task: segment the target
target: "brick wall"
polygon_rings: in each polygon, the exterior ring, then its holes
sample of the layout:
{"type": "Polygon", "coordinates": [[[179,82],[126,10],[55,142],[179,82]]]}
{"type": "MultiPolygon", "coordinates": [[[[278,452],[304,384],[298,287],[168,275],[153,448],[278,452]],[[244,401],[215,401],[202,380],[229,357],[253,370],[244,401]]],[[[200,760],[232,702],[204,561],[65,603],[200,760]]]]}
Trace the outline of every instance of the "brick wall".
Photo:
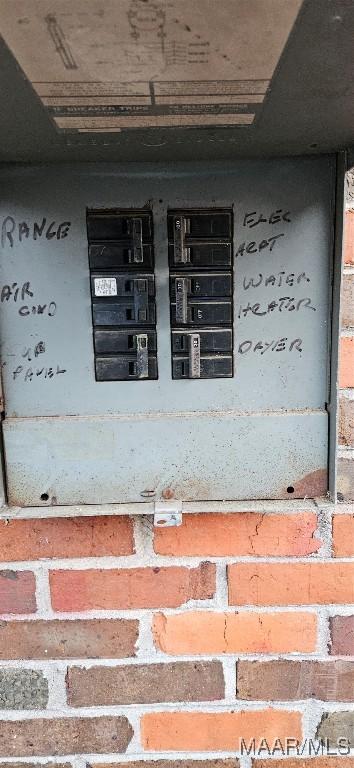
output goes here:
{"type": "Polygon", "coordinates": [[[341,308],[342,329],[340,353],[340,373],[339,382],[341,389],[339,404],[339,438],[338,461],[338,488],[342,499],[354,499],[354,173],[348,174],[347,207],[345,217],[345,230],[344,269],[341,308]]]}
{"type": "Polygon", "coordinates": [[[342,503],[334,510],[329,502],[298,501],[239,504],[231,514],[187,514],[180,528],[154,530],[150,518],[101,517],[0,521],[0,762],[5,768],[38,765],[80,768],[119,765],[136,768],[237,768],[290,768],[354,768],[354,754],[345,757],[346,741],[337,746],[337,738],[354,740],[354,526],[352,457],[354,446],[354,337],[353,333],[354,211],[348,209],[342,321],[339,474],[342,503]],[[254,738],[260,748],[257,755],[239,755],[241,737],[249,748],[254,738]],[[290,754],[279,762],[283,749],[290,754]]]}
{"type": "MultiPolygon", "coordinates": [[[[217,768],[234,766],[241,740],[266,739],[271,747],[275,739],[329,738],[331,746],[338,737],[354,738],[354,641],[354,516],[344,503],[331,521],[332,506],[325,502],[322,507],[311,501],[243,505],[243,511],[226,514],[185,514],[181,528],[153,529],[150,519],[101,516],[66,519],[1,521],[0,526],[0,705],[3,710],[0,725],[0,759],[26,763],[52,760],[79,765],[120,762],[161,759],[158,765],[193,766],[191,758],[217,768]]],[[[249,765],[250,757],[242,756],[242,765],[249,765]]]]}

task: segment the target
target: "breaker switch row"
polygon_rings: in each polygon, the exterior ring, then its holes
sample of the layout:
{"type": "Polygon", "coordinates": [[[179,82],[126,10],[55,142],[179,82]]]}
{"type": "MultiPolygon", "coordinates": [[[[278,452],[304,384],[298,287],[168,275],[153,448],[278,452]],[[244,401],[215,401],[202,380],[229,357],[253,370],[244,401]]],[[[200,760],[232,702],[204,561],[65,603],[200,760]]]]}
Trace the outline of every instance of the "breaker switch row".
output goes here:
{"type": "Polygon", "coordinates": [[[88,211],[87,221],[91,286],[96,381],[125,381],[154,379],[158,377],[156,346],[156,316],[152,213],[147,211],[88,211]]]}
{"type": "Polygon", "coordinates": [[[171,211],[168,216],[170,283],[171,349],[172,357],[172,378],[179,379],[220,378],[233,377],[233,281],[232,258],[232,212],[223,210],[198,210],[194,211],[171,211]]]}

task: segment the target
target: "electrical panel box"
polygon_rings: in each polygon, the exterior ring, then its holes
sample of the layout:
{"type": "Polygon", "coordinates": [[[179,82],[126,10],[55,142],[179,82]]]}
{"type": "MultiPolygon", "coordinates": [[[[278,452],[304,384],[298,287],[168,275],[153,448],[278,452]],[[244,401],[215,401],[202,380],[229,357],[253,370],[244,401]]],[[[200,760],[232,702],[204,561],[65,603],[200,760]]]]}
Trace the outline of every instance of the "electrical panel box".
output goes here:
{"type": "Polygon", "coordinates": [[[2,426],[8,504],[26,506],[137,503],[165,499],[198,500],[277,499],[324,495],[328,487],[329,384],[335,173],[334,156],[167,165],[14,166],[2,168],[0,327],[4,415],[2,426]]]}

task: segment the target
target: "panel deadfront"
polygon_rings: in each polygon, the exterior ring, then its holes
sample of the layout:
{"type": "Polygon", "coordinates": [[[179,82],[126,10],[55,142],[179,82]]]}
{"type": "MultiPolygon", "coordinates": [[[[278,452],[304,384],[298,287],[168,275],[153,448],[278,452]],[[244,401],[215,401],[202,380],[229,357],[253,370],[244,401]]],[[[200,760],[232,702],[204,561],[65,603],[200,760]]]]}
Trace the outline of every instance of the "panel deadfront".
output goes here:
{"type": "Polygon", "coordinates": [[[159,499],[210,500],[302,498],[321,495],[327,491],[328,457],[328,392],[331,264],[333,249],[333,198],[336,165],[331,157],[166,166],[153,165],[15,168],[2,170],[0,329],[5,414],[2,425],[9,504],[23,506],[152,502],[159,499]]]}

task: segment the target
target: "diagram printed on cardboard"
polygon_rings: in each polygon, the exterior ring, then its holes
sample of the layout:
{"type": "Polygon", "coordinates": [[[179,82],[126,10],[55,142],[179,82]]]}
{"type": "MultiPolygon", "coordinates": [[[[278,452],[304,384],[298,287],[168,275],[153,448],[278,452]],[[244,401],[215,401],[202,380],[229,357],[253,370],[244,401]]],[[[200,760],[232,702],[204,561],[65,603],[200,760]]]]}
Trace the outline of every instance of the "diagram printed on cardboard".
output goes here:
{"type": "Polygon", "coordinates": [[[286,42],[302,4],[301,0],[213,0],[66,0],[0,0],[0,32],[59,130],[79,132],[113,132],[135,128],[223,126],[251,126],[258,115],[286,42]]]}

